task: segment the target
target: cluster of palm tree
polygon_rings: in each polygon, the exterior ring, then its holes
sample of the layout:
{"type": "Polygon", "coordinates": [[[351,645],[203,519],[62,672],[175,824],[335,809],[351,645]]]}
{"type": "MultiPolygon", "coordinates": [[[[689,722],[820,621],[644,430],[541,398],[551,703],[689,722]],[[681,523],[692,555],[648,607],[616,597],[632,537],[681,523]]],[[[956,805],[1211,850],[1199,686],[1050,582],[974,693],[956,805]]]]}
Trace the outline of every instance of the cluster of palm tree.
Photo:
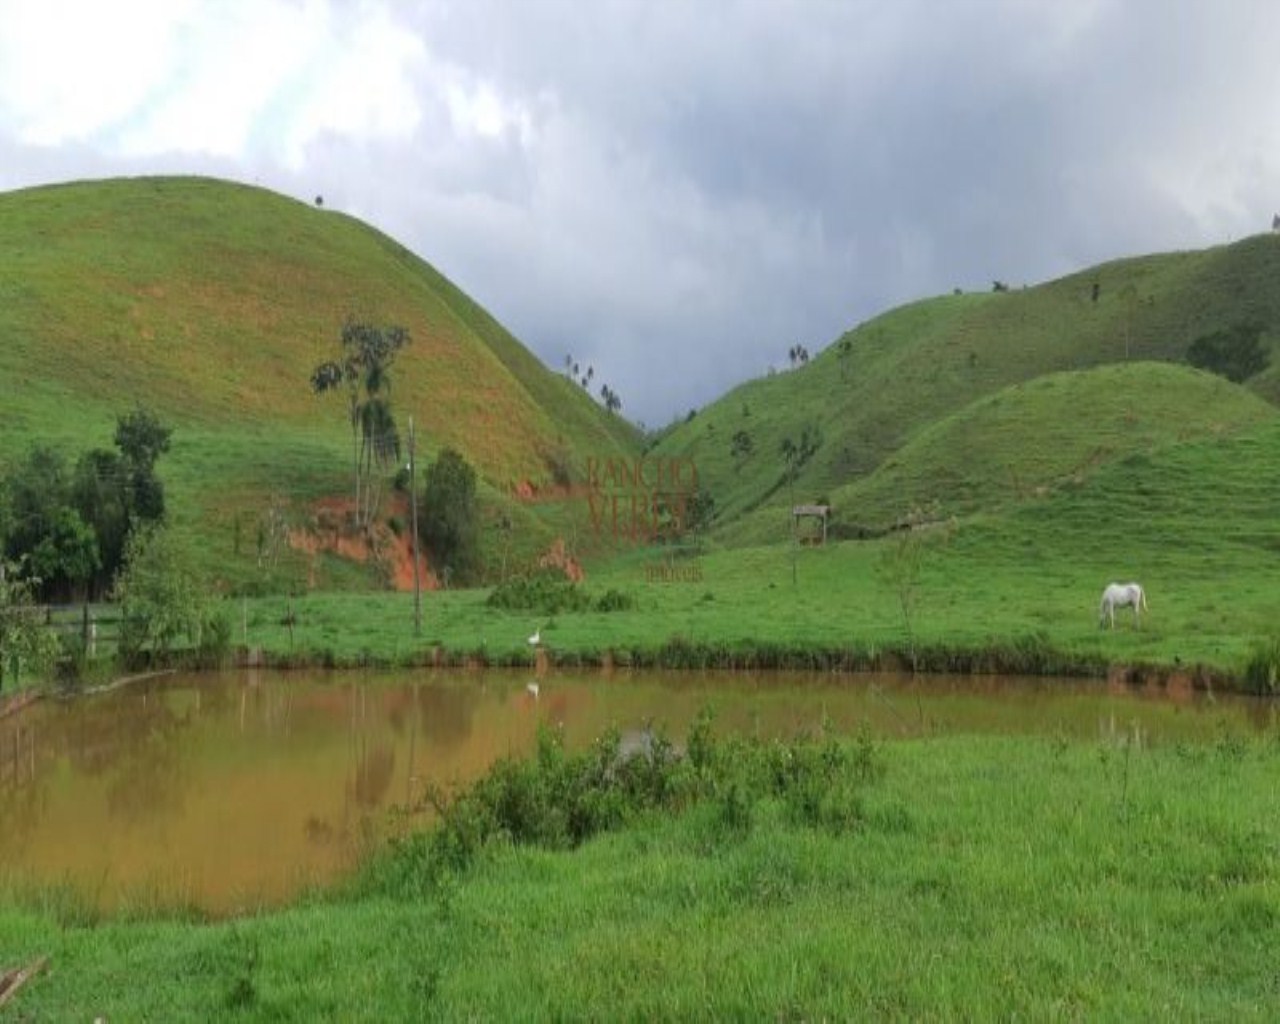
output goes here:
{"type": "Polygon", "coordinates": [[[319,394],[342,388],[346,388],[353,441],[353,465],[356,524],[366,528],[375,520],[387,466],[399,462],[401,444],[391,405],[390,367],[396,355],[409,341],[408,329],[398,326],[381,327],[349,320],[342,329],[340,358],[320,363],[311,374],[312,391],[319,394]]]}
{"type": "Polygon", "coordinates": [[[588,389],[594,376],[594,367],[588,363],[584,372],[581,368],[580,363],[570,354],[566,354],[565,359],[566,372],[570,378],[580,384],[584,389],[588,389]]]}
{"type": "Polygon", "coordinates": [[[609,412],[617,412],[621,407],[622,403],[620,397],[609,385],[603,384],[600,391],[601,398],[609,412]]]}
{"type": "MultiPolygon", "coordinates": [[[[566,375],[588,391],[594,376],[594,368],[589,363],[583,371],[580,363],[570,354],[566,354],[564,361],[566,375]]],[[[608,411],[615,412],[621,408],[622,404],[620,397],[608,384],[602,384],[600,391],[601,399],[608,411]]]]}

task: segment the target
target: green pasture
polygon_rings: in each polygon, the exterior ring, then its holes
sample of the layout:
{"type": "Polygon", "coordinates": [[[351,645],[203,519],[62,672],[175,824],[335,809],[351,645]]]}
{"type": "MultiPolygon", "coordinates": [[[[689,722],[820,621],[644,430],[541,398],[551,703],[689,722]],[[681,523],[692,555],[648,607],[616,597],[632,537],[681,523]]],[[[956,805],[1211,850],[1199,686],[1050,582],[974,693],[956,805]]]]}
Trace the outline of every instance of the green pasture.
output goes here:
{"type": "Polygon", "coordinates": [[[951,521],[943,514],[933,525],[863,541],[832,541],[828,545],[619,549],[591,569],[583,588],[596,599],[613,590],[631,599],[633,606],[614,611],[499,610],[486,605],[488,590],[428,592],[422,595],[422,633],[414,637],[412,594],[309,594],[230,603],[235,640],[287,659],[417,662],[437,645],[456,658],[532,664],[533,654],[524,640],[539,626],[551,661],[650,662],[668,645],[698,647],[692,664],[768,664],[781,653],[802,665],[804,652],[847,653],[854,662],[886,651],[905,658],[915,649],[934,669],[965,664],[965,653],[1017,649],[1044,656],[1041,670],[1139,664],[1237,675],[1255,647],[1276,638],[1280,605],[1280,545],[1273,515],[1280,506],[1280,485],[1271,467],[1280,465],[1280,423],[1269,417],[1264,425],[1228,438],[1175,445],[1150,455],[1136,453],[1000,513],[979,513],[951,521]],[[1138,627],[1123,609],[1114,630],[1098,628],[1098,599],[1106,582],[1134,579],[1145,585],[1150,606],[1138,627]],[[907,580],[886,567],[908,545],[917,547],[917,571],[907,580]],[[288,607],[296,614],[293,636],[280,624],[288,607]]]}
{"type": "Polygon", "coordinates": [[[6,965],[50,959],[12,1004],[20,1019],[420,1020],[425,1019],[960,1019],[1027,1018],[1272,1020],[1280,1010],[1274,943],[1280,921],[1280,826],[1272,794],[1280,753],[1275,729],[1249,737],[1228,732],[1202,742],[1152,746],[1126,727],[1092,741],[1055,737],[1049,724],[1041,736],[1013,738],[948,735],[885,743],[863,735],[851,754],[790,748],[827,781],[818,792],[784,768],[786,747],[750,761],[741,746],[718,744],[700,784],[677,765],[675,810],[637,814],[577,847],[535,837],[568,791],[543,790],[537,766],[504,772],[509,795],[560,792],[509,820],[526,822],[455,859],[449,844],[412,841],[374,858],[354,885],[277,911],[220,922],[154,911],[129,919],[99,919],[65,892],[0,903],[0,945],[6,965]]]}

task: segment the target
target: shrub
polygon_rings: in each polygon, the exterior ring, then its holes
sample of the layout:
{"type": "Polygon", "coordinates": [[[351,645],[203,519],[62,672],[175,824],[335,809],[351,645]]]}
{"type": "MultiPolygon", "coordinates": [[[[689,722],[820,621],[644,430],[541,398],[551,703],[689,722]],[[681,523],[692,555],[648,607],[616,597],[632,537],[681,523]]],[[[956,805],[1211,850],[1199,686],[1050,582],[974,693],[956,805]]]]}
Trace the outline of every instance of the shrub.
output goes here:
{"type": "Polygon", "coordinates": [[[561,612],[586,611],[590,606],[590,599],[585,592],[555,569],[542,569],[526,575],[512,578],[496,586],[485,601],[491,607],[517,611],[533,611],[545,615],[553,615],[561,612]]]}
{"type": "Polygon", "coordinates": [[[453,449],[445,448],[428,470],[418,526],[420,537],[435,564],[442,566],[456,581],[467,582],[480,570],[479,523],[476,499],[476,474],[464,457],[453,449]]]}
{"type": "Polygon", "coordinates": [[[144,665],[157,657],[163,659],[173,647],[185,641],[193,646],[199,643],[207,617],[207,583],[199,577],[189,562],[188,554],[177,547],[164,528],[150,527],[131,534],[126,545],[125,565],[116,582],[115,594],[120,603],[121,618],[119,644],[120,655],[128,668],[144,665]]]}
{"type": "Polygon", "coordinates": [[[610,730],[581,753],[566,752],[562,732],[540,728],[535,753],[527,759],[501,759],[479,782],[451,797],[435,788],[426,799],[437,815],[436,829],[394,841],[388,853],[365,869],[364,884],[378,891],[405,897],[443,892],[450,872],[465,870],[489,844],[531,845],[558,850],[575,848],[601,832],[618,828],[651,811],[675,813],[700,803],[709,806],[716,835],[736,839],[750,831],[761,800],[778,800],[796,825],[846,833],[865,819],[861,796],[864,786],[884,774],[878,750],[866,732],[852,743],[824,735],[790,740],[731,739],[719,742],[712,734],[710,713],[704,710],[691,726],[683,757],[661,731],[646,730],[643,742],[625,751],[616,730],[610,730]]]}
{"type": "Polygon", "coordinates": [[[1252,324],[1239,324],[1196,339],[1189,347],[1186,354],[1187,362],[1196,367],[1217,374],[1237,383],[1241,383],[1265,369],[1269,363],[1269,356],[1261,344],[1262,327],[1252,324]]]}

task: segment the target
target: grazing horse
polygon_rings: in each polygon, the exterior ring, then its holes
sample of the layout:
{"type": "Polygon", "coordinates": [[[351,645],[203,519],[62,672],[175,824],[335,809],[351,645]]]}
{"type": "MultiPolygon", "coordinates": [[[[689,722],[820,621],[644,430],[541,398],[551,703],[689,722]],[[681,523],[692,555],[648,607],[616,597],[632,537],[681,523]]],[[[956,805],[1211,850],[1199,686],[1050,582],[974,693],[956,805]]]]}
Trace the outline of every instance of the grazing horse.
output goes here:
{"type": "Polygon", "coordinates": [[[1128,606],[1133,608],[1135,625],[1139,625],[1140,609],[1146,609],[1147,605],[1144,588],[1137,583],[1118,584],[1110,582],[1104,590],[1100,605],[1100,627],[1108,623],[1113,629],[1115,622],[1115,608],[1128,606]]]}

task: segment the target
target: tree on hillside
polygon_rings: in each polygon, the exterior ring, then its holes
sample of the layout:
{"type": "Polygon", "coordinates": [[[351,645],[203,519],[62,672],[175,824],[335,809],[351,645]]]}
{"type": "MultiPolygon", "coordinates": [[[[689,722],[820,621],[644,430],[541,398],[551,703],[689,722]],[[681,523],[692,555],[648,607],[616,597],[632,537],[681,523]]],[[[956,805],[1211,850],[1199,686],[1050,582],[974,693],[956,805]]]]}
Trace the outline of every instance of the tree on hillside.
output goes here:
{"type": "Polygon", "coordinates": [[[41,540],[29,554],[32,575],[43,582],[48,593],[61,597],[73,597],[87,585],[100,565],[97,538],[92,528],[85,523],[74,509],[64,505],[56,510],[52,520],[47,524],[41,540]]]}
{"type": "Polygon", "coordinates": [[[349,419],[351,424],[355,510],[356,524],[368,527],[377,514],[371,482],[374,466],[382,470],[392,458],[398,458],[399,442],[390,403],[390,368],[397,354],[409,341],[408,329],[398,326],[380,327],[348,320],[341,332],[339,358],[321,363],[313,369],[310,380],[313,393],[322,394],[332,390],[346,389],[349,419]]]}
{"type": "Polygon", "coordinates": [[[31,581],[34,594],[45,600],[63,600],[71,598],[79,588],[88,583],[100,563],[96,534],[71,505],[69,484],[64,460],[57,451],[36,445],[4,480],[3,556],[31,581]]]}
{"type": "Polygon", "coordinates": [[[622,404],[621,400],[617,393],[607,384],[602,384],[600,392],[601,398],[609,412],[616,412],[621,408],[622,404]]]}
{"type": "Polygon", "coordinates": [[[419,524],[419,535],[439,575],[469,583],[479,571],[479,518],[476,497],[476,473],[460,453],[451,448],[445,448],[427,471],[419,524]]]}
{"type": "Polygon", "coordinates": [[[123,562],[125,543],[131,527],[126,490],[126,468],[119,453],[102,449],[94,449],[82,455],[76,464],[70,484],[70,503],[86,525],[92,529],[97,539],[98,567],[90,581],[90,598],[107,591],[123,562]]]}
{"type": "Polygon", "coordinates": [[[171,431],[151,413],[141,408],[118,418],[115,436],[118,452],[94,448],[80,457],[70,475],[61,453],[36,444],[0,483],[3,511],[0,517],[3,557],[22,564],[22,571],[40,580],[35,592],[45,600],[68,600],[87,588],[86,596],[94,597],[106,591],[121,565],[126,538],[137,526],[160,521],[164,514],[164,489],[156,471],[157,460],[168,449],[171,431]]]}
{"type": "Polygon", "coordinates": [[[68,488],[65,461],[59,452],[41,445],[35,445],[28,452],[25,459],[15,465],[3,481],[4,506],[3,521],[4,557],[11,562],[21,561],[41,543],[61,509],[67,504],[68,488]]]}
{"type": "Polygon", "coordinates": [[[131,522],[160,522],[164,517],[165,507],[163,486],[155,471],[155,466],[160,456],[168,451],[172,432],[153,413],[139,406],[134,411],[118,417],[114,440],[123,462],[126,502],[131,522]]]}
{"type": "Polygon", "coordinates": [[[372,523],[376,517],[388,466],[398,464],[401,450],[401,445],[397,427],[391,410],[389,396],[380,392],[370,397],[365,403],[361,411],[361,447],[364,463],[363,470],[365,477],[365,525],[372,523]]]}
{"type": "Polygon", "coordinates": [[[1263,330],[1258,324],[1238,324],[1195,339],[1187,350],[1186,359],[1192,366],[1215,373],[1237,383],[1242,383],[1268,367],[1270,356],[1261,343],[1263,330]]]}

